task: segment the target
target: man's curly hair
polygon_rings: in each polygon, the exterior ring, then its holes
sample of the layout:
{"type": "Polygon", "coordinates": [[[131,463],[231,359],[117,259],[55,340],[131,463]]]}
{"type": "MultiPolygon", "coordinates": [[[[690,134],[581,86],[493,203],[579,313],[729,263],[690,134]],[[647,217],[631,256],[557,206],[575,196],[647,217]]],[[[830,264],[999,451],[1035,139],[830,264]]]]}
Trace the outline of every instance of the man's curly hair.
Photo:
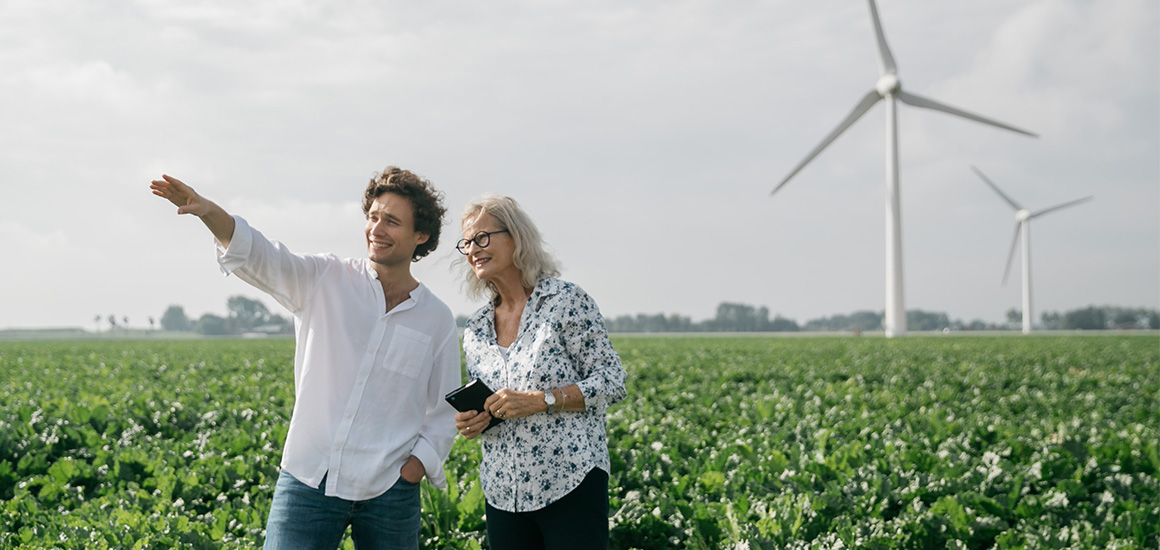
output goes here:
{"type": "Polygon", "coordinates": [[[410,201],[413,208],[414,230],[428,236],[427,241],[417,246],[412,256],[412,261],[416,262],[437,248],[441,229],[446,209],[443,204],[443,194],[434,188],[430,181],[421,178],[413,172],[390,166],[381,172],[372,177],[364,193],[362,204],[364,215],[368,213],[375,199],[385,193],[393,193],[410,201]]]}

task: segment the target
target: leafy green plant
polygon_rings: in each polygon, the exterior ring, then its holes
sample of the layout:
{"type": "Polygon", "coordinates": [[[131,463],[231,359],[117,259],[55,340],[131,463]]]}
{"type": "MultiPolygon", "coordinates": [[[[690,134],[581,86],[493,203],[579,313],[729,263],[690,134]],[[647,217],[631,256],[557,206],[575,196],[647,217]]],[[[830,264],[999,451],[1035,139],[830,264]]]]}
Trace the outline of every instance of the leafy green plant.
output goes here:
{"type": "MultiPolygon", "coordinates": [[[[832,337],[615,338],[629,375],[629,395],[609,415],[611,532],[613,548],[855,548],[1156,548],[1160,542],[1160,347],[1155,336],[1087,335],[1080,337],[915,337],[897,340],[832,337]]],[[[259,548],[293,400],[291,340],[208,340],[204,341],[0,342],[0,548],[259,548]]],[[[447,464],[449,490],[422,486],[424,548],[487,549],[477,442],[458,439],[447,464]]]]}

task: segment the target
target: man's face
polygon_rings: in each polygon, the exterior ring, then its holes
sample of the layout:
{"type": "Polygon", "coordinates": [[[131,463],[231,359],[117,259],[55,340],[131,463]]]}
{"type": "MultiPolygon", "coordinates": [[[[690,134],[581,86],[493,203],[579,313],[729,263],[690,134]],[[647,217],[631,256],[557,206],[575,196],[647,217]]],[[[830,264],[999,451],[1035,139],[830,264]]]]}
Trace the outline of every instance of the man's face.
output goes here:
{"type": "Polygon", "coordinates": [[[374,200],[367,214],[367,221],[365,229],[369,259],[376,264],[391,267],[409,263],[416,247],[427,241],[428,235],[415,231],[413,206],[410,200],[393,193],[388,192],[382,194],[374,200]]]}

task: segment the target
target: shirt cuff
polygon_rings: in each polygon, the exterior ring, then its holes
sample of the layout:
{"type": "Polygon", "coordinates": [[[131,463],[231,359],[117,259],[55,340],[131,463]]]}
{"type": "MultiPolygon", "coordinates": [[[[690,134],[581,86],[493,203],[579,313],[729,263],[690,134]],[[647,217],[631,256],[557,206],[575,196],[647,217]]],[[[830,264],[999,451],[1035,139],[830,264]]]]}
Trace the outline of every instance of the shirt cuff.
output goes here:
{"type": "Polygon", "coordinates": [[[584,398],[585,408],[589,410],[607,407],[607,401],[603,391],[603,385],[600,381],[589,378],[576,383],[584,398]]]}
{"type": "Polygon", "coordinates": [[[429,484],[440,489],[447,488],[448,485],[442,462],[439,457],[437,452],[425,441],[420,439],[410,453],[421,461],[425,469],[425,473],[429,484]]]}
{"type": "Polygon", "coordinates": [[[218,262],[223,274],[227,276],[245,264],[249,258],[253,243],[252,231],[247,222],[239,216],[234,215],[235,227],[228,249],[215,242],[218,256],[218,262]]]}

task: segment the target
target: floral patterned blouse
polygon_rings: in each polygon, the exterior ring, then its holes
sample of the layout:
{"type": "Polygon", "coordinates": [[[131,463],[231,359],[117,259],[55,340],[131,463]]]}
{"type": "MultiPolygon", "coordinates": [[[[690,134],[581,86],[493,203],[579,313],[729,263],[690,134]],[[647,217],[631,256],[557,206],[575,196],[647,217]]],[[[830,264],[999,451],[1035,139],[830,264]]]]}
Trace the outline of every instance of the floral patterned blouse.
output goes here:
{"type": "Polygon", "coordinates": [[[610,471],[606,429],[606,407],[625,398],[625,372],[603,326],[602,317],[594,300],[575,284],[547,277],[540,279],[524,308],[516,338],[505,355],[498,345],[494,328],[495,308],[492,302],[475,312],[466,325],[463,340],[469,378],[479,378],[492,390],[541,391],[576,384],[584,396],[586,411],[541,413],[500,423],[479,436],[483,453],[479,475],[487,502],[502,511],[517,512],[537,510],[557,501],[576,488],[593,468],[610,471]]]}

